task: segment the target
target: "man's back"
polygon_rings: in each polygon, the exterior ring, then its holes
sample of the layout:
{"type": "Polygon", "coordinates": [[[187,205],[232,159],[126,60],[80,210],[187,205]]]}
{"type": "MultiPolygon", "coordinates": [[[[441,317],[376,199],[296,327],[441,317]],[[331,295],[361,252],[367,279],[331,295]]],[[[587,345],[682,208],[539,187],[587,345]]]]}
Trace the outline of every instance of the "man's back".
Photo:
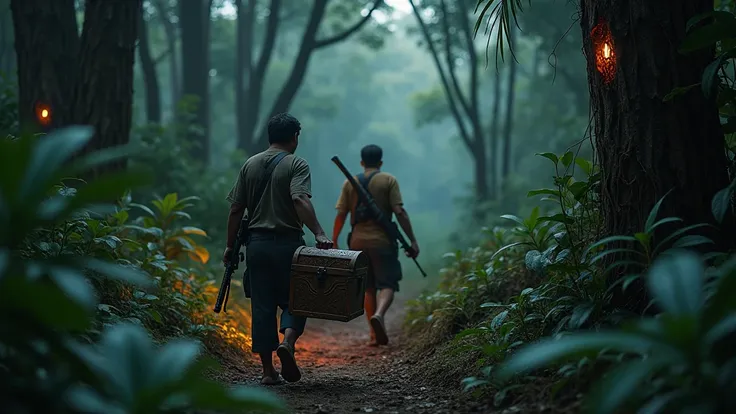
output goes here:
{"type": "Polygon", "coordinates": [[[292,196],[305,194],[311,197],[310,173],[308,165],[305,160],[292,154],[286,155],[273,171],[272,175],[265,188],[261,199],[257,193],[259,182],[267,164],[283,151],[278,149],[270,148],[251,157],[246,161],[241,169],[239,183],[231,192],[228,197],[228,201],[246,204],[250,221],[249,229],[271,230],[281,232],[298,232],[303,234],[301,221],[298,216],[292,200],[292,196]]]}
{"type": "MultiPolygon", "coordinates": [[[[368,184],[368,191],[387,218],[391,219],[394,206],[403,204],[398,182],[394,176],[386,172],[378,171],[373,175],[368,184]]],[[[351,239],[351,244],[374,247],[390,246],[392,242],[384,230],[374,221],[367,221],[354,224],[351,239]]],[[[346,179],[336,209],[343,211],[351,211],[351,220],[355,220],[355,212],[358,202],[358,197],[351,184],[346,179]]],[[[371,176],[371,172],[365,173],[366,178],[371,176]]]]}

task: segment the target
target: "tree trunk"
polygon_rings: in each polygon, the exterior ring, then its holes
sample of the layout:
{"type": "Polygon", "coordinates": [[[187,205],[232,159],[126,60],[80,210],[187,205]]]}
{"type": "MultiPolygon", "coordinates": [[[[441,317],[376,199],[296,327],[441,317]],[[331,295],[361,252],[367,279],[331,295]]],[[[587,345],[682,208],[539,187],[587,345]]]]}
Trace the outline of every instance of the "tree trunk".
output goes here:
{"type": "MultiPolygon", "coordinates": [[[[254,110],[251,94],[256,92],[260,101],[260,93],[254,89],[260,90],[263,84],[262,75],[254,74],[253,61],[253,37],[255,21],[255,12],[256,0],[236,0],[235,4],[237,13],[235,86],[236,90],[236,114],[238,137],[238,146],[250,155],[254,153],[253,148],[248,148],[242,143],[252,142],[252,136],[258,116],[254,110]],[[255,77],[261,78],[256,81],[255,77]]],[[[272,38],[275,42],[276,25],[272,24],[267,27],[266,38],[272,38]]],[[[270,20],[278,17],[278,1],[275,10],[270,10],[273,15],[269,15],[270,20]]],[[[273,43],[267,42],[272,45],[268,48],[273,49],[273,43]]],[[[259,105],[254,105],[257,110],[259,105]]],[[[263,57],[263,49],[260,53],[263,57]]]]}
{"type": "MultiPolygon", "coordinates": [[[[517,68],[516,62],[511,61],[509,67],[505,118],[503,134],[503,151],[501,180],[502,186],[502,194],[506,188],[507,181],[511,168],[511,139],[513,128],[515,92],[515,84],[517,68]]],[[[511,50],[516,50],[516,29],[512,26],[509,31],[509,41],[511,50]]]]}
{"type": "Polygon", "coordinates": [[[139,31],[138,51],[146,89],[145,94],[147,120],[151,123],[161,123],[161,110],[160,90],[158,78],[156,71],[156,65],[152,59],[149,41],[147,24],[141,12],[138,23],[139,31]]]}
{"type": "Polygon", "coordinates": [[[183,69],[182,74],[182,95],[197,97],[197,104],[195,114],[195,122],[202,130],[192,134],[189,138],[195,145],[191,154],[205,163],[209,162],[209,64],[208,23],[210,16],[210,0],[179,1],[179,18],[181,34],[182,56],[183,69]]]}
{"type": "Polygon", "coordinates": [[[21,129],[25,131],[42,131],[65,125],[69,121],[72,104],[74,83],[77,72],[77,55],[79,40],[73,0],[56,0],[51,2],[43,0],[11,0],[10,4],[13,17],[19,90],[18,107],[21,129]],[[50,125],[40,125],[35,112],[38,105],[48,106],[51,110],[50,125]]]}
{"type": "MultiPolygon", "coordinates": [[[[87,0],[85,7],[85,16],[78,60],[78,78],[76,86],[75,100],[71,117],[72,123],[91,125],[95,127],[95,136],[85,150],[87,152],[128,143],[132,120],[133,84],[133,75],[135,55],[135,46],[138,30],[137,26],[142,10],[142,0],[87,0]]],[[[124,161],[106,166],[105,170],[119,169],[124,167],[124,161]]]]}
{"type": "Polygon", "coordinates": [[[181,87],[179,63],[179,55],[177,47],[177,32],[175,24],[170,19],[168,7],[164,4],[163,0],[156,0],[155,6],[160,17],[166,37],[167,47],[170,52],[169,57],[170,85],[172,115],[176,113],[177,105],[180,99],[180,93],[181,87]]]}
{"type": "MultiPolygon", "coordinates": [[[[684,219],[686,224],[713,222],[711,200],[715,193],[729,185],[723,135],[720,127],[715,101],[705,98],[699,87],[670,102],[663,102],[663,97],[676,87],[699,83],[704,70],[713,58],[712,50],[683,56],[677,50],[685,35],[686,23],[690,17],[713,10],[713,0],[664,0],[641,2],[631,2],[620,0],[581,0],[581,23],[592,107],[595,123],[596,149],[603,173],[601,187],[601,210],[607,235],[630,235],[643,230],[646,219],[653,205],[670,190],[674,190],[665,201],[660,211],[660,217],[676,216],[684,219]],[[600,21],[607,22],[610,27],[616,64],[615,78],[606,84],[597,70],[591,31],[600,21]]],[[[731,246],[732,239],[721,237],[716,239],[719,250],[724,250],[731,246]]],[[[627,307],[640,308],[642,297],[637,297],[635,303],[626,303],[627,307]]],[[[733,227],[730,223],[719,234],[733,235],[733,227]]]]}
{"type": "Polygon", "coordinates": [[[500,187],[499,171],[501,170],[498,165],[500,160],[499,153],[499,148],[501,143],[499,126],[500,122],[501,88],[501,71],[497,67],[494,74],[493,87],[493,98],[491,112],[491,120],[488,145],[489,149],[490,180],[490,194],[493,199],[497,198],[499,194],[498,188],[500,187]]]}
{"type": "Polygon", "coordinates": [[[16,57],[13,45],[13,29],[12,14],[10,8],[10,0],[0,0],[0,72],[4,75],[9,75],[15,71],[16,65],[15,63],[16,57]]]}

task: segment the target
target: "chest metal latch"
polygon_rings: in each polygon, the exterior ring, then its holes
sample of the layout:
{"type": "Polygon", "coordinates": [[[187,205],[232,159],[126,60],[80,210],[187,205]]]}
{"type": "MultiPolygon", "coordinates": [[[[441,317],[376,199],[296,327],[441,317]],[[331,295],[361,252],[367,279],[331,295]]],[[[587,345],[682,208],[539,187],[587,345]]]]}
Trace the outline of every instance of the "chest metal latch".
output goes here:
{"type": "Polygon", "coordinates": [[[316,276],[317,280],[320,285],[324,284],[325,281],[327,277],[327,268],[325,267],[319,267],[316,272],[316,276]]]}

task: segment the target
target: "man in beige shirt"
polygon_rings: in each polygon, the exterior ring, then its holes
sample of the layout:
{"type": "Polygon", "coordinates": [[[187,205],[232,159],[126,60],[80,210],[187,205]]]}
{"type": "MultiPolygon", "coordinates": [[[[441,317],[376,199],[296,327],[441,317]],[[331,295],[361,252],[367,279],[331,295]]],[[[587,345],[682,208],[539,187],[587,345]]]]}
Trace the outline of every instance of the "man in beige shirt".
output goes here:
{"type": "Polygon", "coordinates": [[[263,368],[262,385],[275,385],[281,382],[281,377],[290,382],[298,381],[302,376],[294,357],[294,348],[297,340],[304,331],[306,318],[293,316],[289,311],[290,267],[294,251],[304,244],[302,226],[306,225],[314,234],[317,247],[329,249],[332,245],[318,221],[311,200],[311,174],[306,160],[294,155],[301,129],[299,121],[289,114],[277,114],[268,121],[269,148],[249,158],[242,167],[235,183],[227,198],[231,205],[228,221],[228,236],[227,245],[223,258],[227,262],[246,208],[249,215],[249,234],[246,243],[246,270],[250,275],[250,282],[252,317],[252,351],[259,354],[263,368]],[[257,194],[264,171],[272,161],[276,164],[262,194],[257,194]],[[277,372],[273,366],[272,355],[275,350],[282,364],[282,373],[277,372]],[[277,329],[277,307],[281,307],[280,329],[277,329]],[[283,342],[279,343],[279,332],[285,336],[283,342]]]}
{"type": "MultiPolygon", "coordinates": [[[[364,305],[371,329],[371,346],[384,345],[389,343],[384,321],[384,317],[394,298],[394,293],[399,291],[399,282],[402,278],[402,271],[398,256],[398,245],[368,213],[367,208],[360,203],[356,191],[346,179],[336,205],[337,213],[333,229],[333,241],[337,239],[344,225],[349,212],[351,216],[352,231],[348,235],[348,247],[352,250],[363,250],[368,256],[371,264],[366,289],[364,305]]],[[[389,220],[394,215],[411,242],[411,250],[406,256],[415,257],[419,254],[419,248],[413,232],[408,214],[404,208],[398,182],[393,175],[380,171],[382,164],[382,149],[375,145],[368,145],[361,150],[361,164],[365,171],[354,178],[366,189],[389,220]]]]}

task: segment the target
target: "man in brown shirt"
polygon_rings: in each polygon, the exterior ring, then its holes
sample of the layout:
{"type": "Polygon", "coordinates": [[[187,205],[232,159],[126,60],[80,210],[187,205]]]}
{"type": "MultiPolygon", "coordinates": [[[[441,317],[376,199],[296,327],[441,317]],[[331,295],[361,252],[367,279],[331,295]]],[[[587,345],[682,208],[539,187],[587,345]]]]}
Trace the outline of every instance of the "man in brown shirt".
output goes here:
{"type": "Polygon", "coordinates": [[[227,262],[246,208],[249,215],[249,235],[246,241],[246,270],[250,275],[250,282],[252,317],[252,351],[259,354],[263,367],[262,383],[267,386],[281,383],[281,377],[290,382],[299,381],[301,374],[294,357],[294,348],[297,340],[304,330],[307,319],[292,315],[288,310],[290,279],[290,267],[293,254],[298,247],[304,245],[302,228],[304,224],[313,232],[318,248],[330,248],[333,244],[326,236],[318,221],[311,200],[311,177],[309,167],[305,160],[295,155],[301,128],[298,120],[289,114],[277,114],[268,121],[269,148],[249,158],[242,167],[235,183],[227,198],[231,205],[228,221],[228,235],[227,246],[223,258],[227,262]],[[264,171],[271,162],[277,162],[262,194],[256,194],[264,171]],[[282,364],[282,373],[278,373],[273,366],[272,355],[275,350],[282,364]],[[277,330],[277,307],[281,307],[280,329],[277,330]],[[279,332],[285,336],[283,342],[279,343],[279,332]]]}
{"type": "MultiPolygon", "coordinates": [[[[348,234],[348,247],[352,250],[363,250],[368,256],[371,263],[366,290],[364,305],[371,329],[371,346],[388,344],[388,338],[384,322],[384,317],[394,298],[394,292],[399,292],[399,282],[402,278],[402,270],[398,258],[398,246],[396,240],[392,240],[379,224],[367,215],[367,209],[359,201],[357,194],[351,184],[346,179],[336,205],[337,213],[333,229],[333,241],[337,239],[344,225],[349,212],[351,216],[352,232],[348,234]]],[[[404,208],[398,182],[395,177],[390,174],[380,171],[382,164],[382,149],[375,145],[368,145],[361,150],[361,164],[365,170],[354,179],[366,188],[388,219],[395,215],[398,222],[410,240],[411,250],[406,256],[415,257],[419,254],[419,248],[413,232],[408,214],[404,208]]]]}

